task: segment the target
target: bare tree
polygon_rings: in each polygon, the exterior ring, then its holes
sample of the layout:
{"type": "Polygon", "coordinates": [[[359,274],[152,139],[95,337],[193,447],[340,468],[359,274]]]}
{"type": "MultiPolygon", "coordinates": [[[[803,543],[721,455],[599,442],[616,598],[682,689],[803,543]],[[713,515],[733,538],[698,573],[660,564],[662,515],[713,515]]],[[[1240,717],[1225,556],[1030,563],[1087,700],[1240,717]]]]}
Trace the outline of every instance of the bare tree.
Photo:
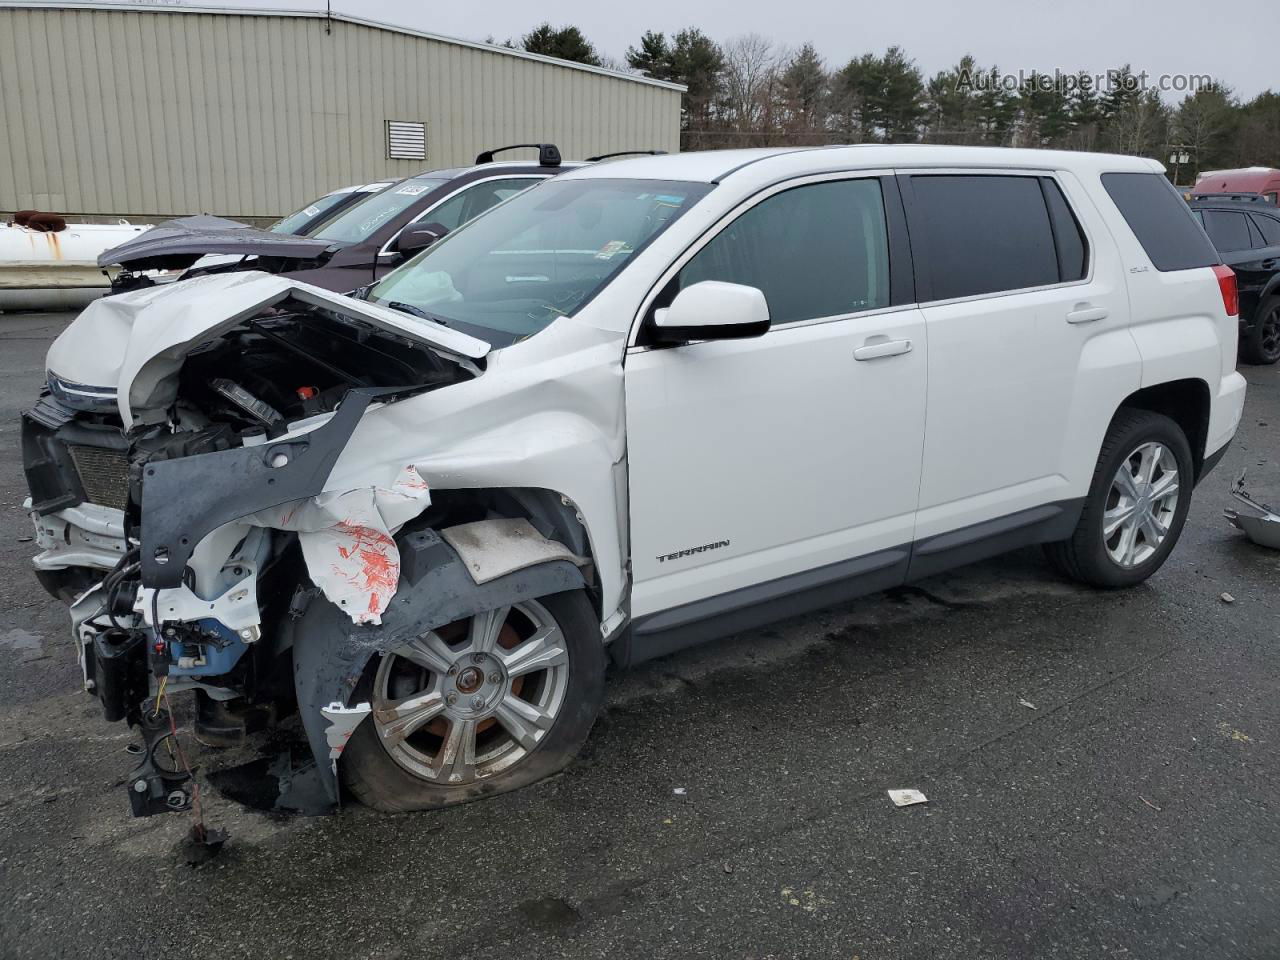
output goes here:
{"type": "Polygon", "coordinates": [[[778,60],[772,42],[757,34],[748,34],[729,41],[723,46],[724,60],[724,119],[734,131],[756,133],[770,130],[777,112],[778,60]]]}

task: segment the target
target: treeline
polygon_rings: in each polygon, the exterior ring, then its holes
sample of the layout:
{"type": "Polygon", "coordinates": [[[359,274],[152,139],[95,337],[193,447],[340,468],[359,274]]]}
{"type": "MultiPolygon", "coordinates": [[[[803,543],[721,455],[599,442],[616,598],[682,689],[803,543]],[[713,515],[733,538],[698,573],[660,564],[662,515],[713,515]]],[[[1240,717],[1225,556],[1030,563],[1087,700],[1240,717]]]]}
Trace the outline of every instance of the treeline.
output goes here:
{"type": "Polygon", "coordinates": [[[694,27],[673,33],[646,32],[619,65],[606,59],[577,28],[542,25],[510,46],[586,63],[616,67],[688,86],[682,105],[682,149],[864,142],[915,142],[1079,149],[1151,156],[1166,164],[1179,182],[1190,183],[1199,170],[1255,165],[1280,167],[1280,94],[1268,91],[1244,102],[1225,84],[1209,77],[1171,78],[1162,97],[1159,78],[1145,77],[1126,64],[1097,77],[1085,72],[1064,76],[1028,72],[1012,76],[995,65],[983,66],[969,56],[928,78],[901,47],[891,47],[881,55],[866,53],[841,65],[828,65],[811,44],[788,50],[755,33],[719,43],[694,27]]]}

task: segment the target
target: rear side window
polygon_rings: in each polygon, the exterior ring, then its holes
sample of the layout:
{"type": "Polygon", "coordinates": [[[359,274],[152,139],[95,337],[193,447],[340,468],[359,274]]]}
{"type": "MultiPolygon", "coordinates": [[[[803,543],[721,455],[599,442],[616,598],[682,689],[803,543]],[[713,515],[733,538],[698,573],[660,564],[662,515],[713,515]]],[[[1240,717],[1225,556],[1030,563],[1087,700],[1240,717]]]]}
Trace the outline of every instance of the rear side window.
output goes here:
{"type": "Polygon", "coordinates": [[[1192,215],[1186,204],[1163,176],[1157,173],[1108,173],[1101,176],[1103,185],[1157,270],[1164,272],[1207,266],[1220,262],[1220,258],[1192,215]]]}
{"type": "Polygon", "coordinates": [[[715,280],[755,286],[764,293],[773,325],[812,319],[839,316],[886,306],[890,303],[888,240],[882,188],[877,178],[816,183],[793,188],[768,197],[742,214],[701,249],[680,271],[669,294],[702,281],[715,280]]]}
{"type": "Polygon", "coordinates": [[[1280,245],[1280,219],[1256,214],[1253,219],[1267,246],[1280,245]]]}
{"type": "Polygon", "coordinates": [[[1219,252],[1232,252],[1250,249],[1251,242],[1248,219],[1244,213],[1225,211],[1206,210],[1203,214],[1203,220],[1206,231],[1219,252]]]}
{"type": "MultiPolygon", "coordinates": [[[[929,300],[943,300],[1054,284],[1060,281],[1059,261],[1048,209],[1039,178],[1027,176],[972,175],[918,175],[910,177],[915,218],[922,224],[927,255],[925,265],[930,284],[929,300]]],[[[1078,254],[1064,251],[1069,260],[1078,254]]]]}

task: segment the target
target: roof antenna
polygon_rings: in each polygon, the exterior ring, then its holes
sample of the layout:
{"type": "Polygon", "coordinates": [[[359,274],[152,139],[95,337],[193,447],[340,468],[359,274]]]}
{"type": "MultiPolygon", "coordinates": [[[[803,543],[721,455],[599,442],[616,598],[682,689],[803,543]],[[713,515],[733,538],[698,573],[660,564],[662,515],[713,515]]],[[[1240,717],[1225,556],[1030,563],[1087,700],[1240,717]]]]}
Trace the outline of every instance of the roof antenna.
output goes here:
{"type": "Polygon", "coordinates": [[[331,36],[332,12],[332,0],[326,0],[326,34],[331,36]]]}

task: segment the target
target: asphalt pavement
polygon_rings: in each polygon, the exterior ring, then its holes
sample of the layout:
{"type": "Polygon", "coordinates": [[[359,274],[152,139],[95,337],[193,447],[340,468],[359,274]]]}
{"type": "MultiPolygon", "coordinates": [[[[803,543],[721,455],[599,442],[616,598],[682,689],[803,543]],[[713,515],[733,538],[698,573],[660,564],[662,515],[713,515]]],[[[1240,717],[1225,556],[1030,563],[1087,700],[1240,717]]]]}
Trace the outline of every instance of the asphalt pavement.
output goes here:
{"type": "Polygon", "coordinates": [[[179,851],[189,820],[176,815],[130,820],[123,785],[133,735],[82,693],[64,608],[44,595],[31,575],[16,414],[37,395],[45,349],[68,315],[0,316],[0,958],[321,958],[664,957],[799,958],[1278,958],[1280,946],[1280,554],[1251,545],[1222,519],[1230,480],[1247,466],[1254,492],[1280,505],[1280,369],[1243,367],[1250,385],[1242,431],[1223,463],[1197,491],[1183,539],[1162,571],[1141,588],[1095,592],[1062,582],[1034,549],[671,657],[611,679],[607,708],[580,760],[562,775],[518,793],[443,811],[390,817],[355,805],[330,818],[287,818],[247,810],[206,789],[207,819],[232,837],[218,857],[193,867],[179,851]],[[929,803],[896,809],[885,791],[919,788],[929,803]]]}

